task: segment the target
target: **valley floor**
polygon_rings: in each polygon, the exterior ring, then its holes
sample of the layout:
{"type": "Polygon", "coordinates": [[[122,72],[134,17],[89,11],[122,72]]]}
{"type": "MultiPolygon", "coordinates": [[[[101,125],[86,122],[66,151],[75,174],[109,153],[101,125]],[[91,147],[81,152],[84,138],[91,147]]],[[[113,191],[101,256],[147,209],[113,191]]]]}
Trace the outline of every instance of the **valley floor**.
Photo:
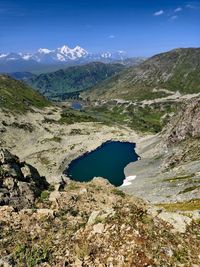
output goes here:
{"type": "Polygon", "coordinates": [[[39,170],[40,174],[46,176],[49,182],[54,183],[58,182],[64,170],[71,161],[72,160],[88,151],[94,150],[104,142],[110,140],[129,141],[137,144],[138,147],[143,147],[151,136],[152,135],[140,135],[127,127],[111,126],[107,126],[97,122],[84,122],[69,124],[62,122],[60,115],[62,110],[58,107],[54,108],[47,107],[44,111],[35,110],[34,112],[29,112],[25,115],[17,114],[14,115],[1,112],[2,123],[1,128],[1,146],[7,148],[12,152],[19,155],[23,159],[35,166],[39,170]]]}
{"type": "Polygon", "coordinates": [[[199,162],[194,162],[170,169],[170,171],[165,169],[165,158],[173,152],[164,144],[161,136],[153,134],[139,134],[125,125],[108,125],[98,122],[69,122],[63,121],[62,116],[63,109],[59,107],[48,107],[43,110],[39,110],[35,109],[34,112],[28,112],[26,115],[1,112],[2,123],[0,127],[1,142],[1,146],[7,148],[14,154],[20,155],[21,159],[25,160],[37,168],[42,176],[45,176],[50,183],[58,185],[63,178],[63,172],[71,161],[86,152],[94,150],[104,142],[110,140],[126,141],[136,143],[136,151],[142,160],[129,164],[125,169],[125,176],[136,176],[135,180],[131,181],[131,185],[123,186],[122,190],[156,204],[175,202],[188,201],[198,198],[200,185],[200,166],[199,162]]]}

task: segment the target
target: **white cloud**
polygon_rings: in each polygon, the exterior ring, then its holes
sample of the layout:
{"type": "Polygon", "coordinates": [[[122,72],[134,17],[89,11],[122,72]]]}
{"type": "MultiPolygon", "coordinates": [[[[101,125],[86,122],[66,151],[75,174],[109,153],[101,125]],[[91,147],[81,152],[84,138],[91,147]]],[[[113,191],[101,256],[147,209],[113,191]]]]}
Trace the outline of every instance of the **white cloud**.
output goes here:
{"type": "Polygon", "coordinates": [[[171,16],[170,18],[171,20],[175,20],[179,17],[175,15],[173,16],[171,16]]]}
{"type": "Polygon", "coordinates": [[[182,10],[182,8],[181,7],[177,7],[174,11],[175,12],[181,12],[182,10]]]}
{"type": "Polygon", "coordinates": [[[200,3],[198,2],[194,2],[196,1],[192,2],[188,2],[185,7],[189,9],[200,9],[200,3]]]}
{"type": "Polygon", "coordinates": [[[164,11],[162,10],[158,10],[160,11],[156,11],[154,14],[154,16],[159,16],[164,14],[164,11]]]}
{"type": "Polygon", "coordinates": [[[116,37],[113,35],[109,35],[108,38],[110,39],[114,39],[116,37]]]}

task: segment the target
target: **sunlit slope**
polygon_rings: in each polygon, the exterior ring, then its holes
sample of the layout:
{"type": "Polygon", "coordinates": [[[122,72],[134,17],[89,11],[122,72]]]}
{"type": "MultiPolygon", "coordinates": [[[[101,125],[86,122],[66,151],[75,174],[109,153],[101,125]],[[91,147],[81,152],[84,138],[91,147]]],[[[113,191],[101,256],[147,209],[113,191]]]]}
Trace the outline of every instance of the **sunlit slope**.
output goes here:
{"type": "Polygon", "coordinates": [[[200,92],[200,48],[180,48],[164,53],[156,55],[145,61],[138,66],[129,68],[110,78],[99,84],[94,88],[82,94],[84,96],[90,96],[91,99],[99,99],[97,98],[108,99],[119,98],[133,100],[153,99],[169,95],[171,93],[166,91],[167,90],[175,92],[178,91],[184,94],[200,92]]]}

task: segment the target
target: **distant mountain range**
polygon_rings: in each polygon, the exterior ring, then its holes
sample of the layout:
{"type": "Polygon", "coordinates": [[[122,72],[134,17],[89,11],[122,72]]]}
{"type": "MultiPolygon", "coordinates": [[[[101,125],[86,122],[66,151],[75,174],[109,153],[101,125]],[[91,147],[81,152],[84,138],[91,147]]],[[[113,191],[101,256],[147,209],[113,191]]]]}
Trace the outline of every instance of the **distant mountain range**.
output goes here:
{"type": "MultiPolygon", "coordinates": [[[[114,61],[120,62],[120,64],[122,60],[126,65],[126,60],[128,57],[127,53],[123,51],[118,51],[113,53],[109,52],[95,53],[91,53],[79,46],[73,47],[75,48],[70,48],[66,45],[62,46],[62,47],[51,50],[47,48],[42,48],[38,49],[35,53],[0,53],[0,72],[7,72],[7,73],[19,71],[33,71],[44,72],[56,70],[65,66],[81,64],[85,64],[90,62],[97,61],[105,63],[110,63],[114,61]]],[[[134,62],[137,62],[143,59],[136,57],[128,61],[128,63],[134,64],[134,62]]]]}

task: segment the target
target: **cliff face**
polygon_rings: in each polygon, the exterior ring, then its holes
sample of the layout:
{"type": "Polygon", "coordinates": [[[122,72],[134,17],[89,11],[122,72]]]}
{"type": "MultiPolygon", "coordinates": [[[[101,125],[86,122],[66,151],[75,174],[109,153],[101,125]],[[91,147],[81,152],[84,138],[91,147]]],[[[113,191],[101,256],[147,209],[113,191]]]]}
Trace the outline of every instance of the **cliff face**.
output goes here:
{"type": "Polygon", "coordinates": [[[163,141],[168,147],[171,152],[167,156],[165,160],[163,165],[167,168],[171,168],[179,165],[191,162],[200,161],[200,144],[199,140],[200,134],[200,97],[196,98],[192,98],[189,102],[188,99],[183,106],[181,111],[176,115],[172,119],[163,132],[164,132],[164,136],[163,141]]]}
{"type": "Polygon", "coordinates": [[[171,126],[167,132],[167,140],[170,146],[170,144],[172,144],[185,140],[189,138],[199,138],[200,136],[200,99],[199,97],[197,98],[193,98],[190,102],[186,102],[181,112],[175,117],[173,119],[171,123],[171,126]]]}

